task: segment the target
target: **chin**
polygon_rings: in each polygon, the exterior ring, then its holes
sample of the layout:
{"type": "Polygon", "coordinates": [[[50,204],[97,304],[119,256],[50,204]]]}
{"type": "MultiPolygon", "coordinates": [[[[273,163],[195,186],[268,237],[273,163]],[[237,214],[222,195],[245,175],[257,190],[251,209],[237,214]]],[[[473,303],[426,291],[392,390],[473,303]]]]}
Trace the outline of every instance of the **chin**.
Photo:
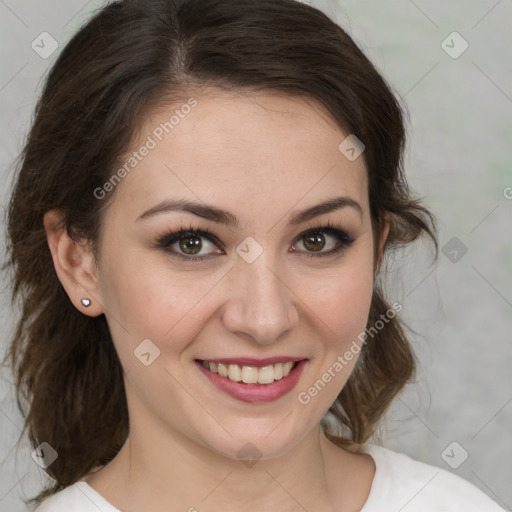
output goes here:
{"type": "Polygon", "coordinates": [[[224,431],[218,438],[212,439],[211,435],[203,439],[202,444],[212,451],[224,457],[242,462],[274,459],[282,457],[295,448],[311,431],[318,423],[305,425],[297,424],[296,416],[292,411],[288,411],[278,418],[268,418],[256,420],[250,420],[246,418],[241,418],[230,423],[222,424],[229,433],[224,431]]]}

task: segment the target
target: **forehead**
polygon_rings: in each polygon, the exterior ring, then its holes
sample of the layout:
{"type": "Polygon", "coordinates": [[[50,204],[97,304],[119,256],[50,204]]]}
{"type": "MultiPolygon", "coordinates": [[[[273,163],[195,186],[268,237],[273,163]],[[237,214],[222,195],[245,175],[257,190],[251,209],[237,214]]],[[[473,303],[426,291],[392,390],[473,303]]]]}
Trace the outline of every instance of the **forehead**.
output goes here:
{"type": "Polygon", "coordinates": [[[284,207],[303,201],[308,204],[317,200],[344,194],[349,195],[367,208],[367,175],[363,157],[350,162],[338,148],[347,136],[336,124],[330,115],[320,104],[308,99],[262,92],[245,95],[220,91],[213,91],[197,95],[168,107],[161,107],[149,115],[138,131],[137,138],[121,161],[129,171],[117,186],[116,195],[130,201],[113,201],[135,211],[170,197],[183,197],[227,203],[243,203],[257,209],[279,202],[284,207]]]}

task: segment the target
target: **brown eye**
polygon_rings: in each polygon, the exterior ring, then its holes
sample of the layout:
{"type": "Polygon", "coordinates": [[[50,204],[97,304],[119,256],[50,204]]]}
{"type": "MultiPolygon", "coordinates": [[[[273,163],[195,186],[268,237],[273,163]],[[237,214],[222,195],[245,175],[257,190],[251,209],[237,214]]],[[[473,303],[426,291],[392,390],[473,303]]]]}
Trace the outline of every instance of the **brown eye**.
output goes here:
{"type": "Polygon", "coordinates": [[[330,234],[320,231],[303,234],[299,240],[297,249],[306,252],[328,254],[335,250],[338,245],[343,245],[338,237],[334,234],[330,234]]]}
{"type": "Polygon", "coordinates": [[[293,252],[297,251],[304,252],[306,257],[314,257],[333,256],[347,248],[353,243],[355,239],[350,237],[346,232],[330,226],[321,227],[312,229],[300,235],[293,247],[293,252]]]}
{"type": "Polygon", "coordinates": [[[186,254],[195,255],[201,251],[202,246],[202,242],[200,237],[194,236],[193,237],[181,238],[178,242],[179,248],[186,254]]]}
{"type": "Polygon", "coordinates": [[[206,257],[213,256],[216,254],[221,254],[224,252],[218,247],[222,245],[213,234],[203,230],[190,229],[186,230],[182,228],[178,231],[169,233],[157,241],[156,246],[162,249],[171,255],[176,256],[188,261],[202,260],[206,257]]]}
{"type": "Polygon", "coordinates": [[[304,245],[308,250],[313,251],[319,251],[323,249],[326,243],[325,238],[322,234],[312,234],[310,235],[306,235],[303,240],[304,240],[304,245]]]}

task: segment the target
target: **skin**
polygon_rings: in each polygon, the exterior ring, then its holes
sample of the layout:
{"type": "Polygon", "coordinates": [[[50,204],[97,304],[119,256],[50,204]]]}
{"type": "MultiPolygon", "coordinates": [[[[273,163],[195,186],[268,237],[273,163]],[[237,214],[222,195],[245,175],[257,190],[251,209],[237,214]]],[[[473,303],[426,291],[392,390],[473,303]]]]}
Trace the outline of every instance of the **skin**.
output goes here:
{"type": "MultiPolygon", "coordinates": [[[[313,101],[268,93],[245,95],[212,90],[197,96],[198,105],[116,187],[114,199],[104,214],[97,261],[87,243],[74,242],[56,226],[60,215],[52,210],[44,218],[56,271],[72,302],[87,316],[105,314],[123,367],[130,419],[130,437],[115,459],[103,469],[89,476],[87,482],[117,508],[126,511],[146,510],[158,512],[172,510],[229,511],[275,510],[358,511],[367,499],[375,471],[372,457],[337,447],[322,435],[319,423],[343,387],[358,357],[354,359],[305,406],[296,399],[299,392],[307,390],[349,347],[366,326],[375,276],[382,258],[373,256],[376,241],[381,250],[389,229],[386,224],[379,241],[373,238],[368,197],[368,179],[363,157],[350,162],[337,148],[346,136],[323,109],[313,101]],[[300,356],[309,360],[295,388],[277,401],[253,405],[233,398],[214,387],[196,367],[193,360],[229,357],[269,357],[282,355],[300,356]],[[137,220],[142,213],[165,200],[180,198],[199,201],[227,210],[238,218],[239,227],[220,224],[183,211],[166,211],[137,220]],[[191,226],[212,232],[222,243],[222,248],[201,237],[203,261],[183,261],[173,251],[186,255],[177,243],[166,249],[155,246],[160,236],[191,226]],[[328,222],[350,234],[355,242],[336,255],[308,258],[314,252],[301,235],[305,230],[324,226],[328,222]],[[340,195],[359,203],[361,211],[348,205],[294,226],[287,221],[298,212],[340,195]],[[133,353],[143,339],[149,339],[160,349],[160,356],[147,367],[133,353]],[[261,246],[263,253],[249,264],[235,250],[249,235],[261,246]],[[249,441],[262,455],[250,468],[236,453],[249,441]],[[85,309],[79,302],[82,297],[91,298],[91,306],[85,309]]],[[[173,107],[154,112],[146,121],[131,151],[136,150],[157,125],[169,119],[173,107]]],[[[339,243],[331,234],[324,234],[325,247],[319,252],[327,252],[339,243]]]]}

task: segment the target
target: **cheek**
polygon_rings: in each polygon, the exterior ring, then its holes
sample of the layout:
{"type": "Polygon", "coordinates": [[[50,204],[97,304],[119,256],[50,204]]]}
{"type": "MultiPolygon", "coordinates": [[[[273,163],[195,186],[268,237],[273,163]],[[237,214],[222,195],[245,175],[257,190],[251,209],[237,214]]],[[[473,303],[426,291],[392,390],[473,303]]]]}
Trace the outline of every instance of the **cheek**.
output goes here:
{"type": "Polygon", "coordinates": [[[343,283],[345,286],[339,291],[343,298],[340,300],[342,309],[332,318],[339,318],[341,322],[352,330],[355,329],[359,330],[363,329],[366,324],[373,292],[373,274],[371,270],[356,276],[352,275],[349,280],[343,283]]]}
{"type": "Polygon", "coordinates": [[[345,265],[341,265],[339,269],[323,275],[315,294],[307,302],[325,326],[329,335],[330,345],[341,348],[359,334],[366,326],[369,311],[371,304],[374,283],[373,262],[365,253],[357,254],[345,265]]]}
{"type": "Polygon", "coordinates": [[[171,271],[172,265],[164,259],[144,258],[142,254],[135,252],[131,254],[124,253],[122,259],[113,257],[106,261],[100,279],[105,309],[110,320],[109,325],[121,359],[124,353],[130,354],[142,340],[149,339],[163,351],[180,351],[187,341],[181,334],[185,328],[189,338],[193,338],[207,314],[204,310],[203,299],[210,295],[220,277],[211,273],[181,272],[171,271]]]}
{"type": "Polygon", "coordinates": [[[362,335],[366,327],[373,289],[373,273],[370,266],[358,270],[352,268],[333,276],[324,289],[324,293],[319,296],[315,311],[321,320],[317,324],[316,332],[318,333],[320,324],[328,326],[322,332],[326,333],[322,343],[318,343],[317,348],[310,372],[305,378],[303,386],[298,389],[296,397],[298,402],[310,415],[309,421],[313,424],[333,405],[349,378],[363,348],[362,335]]]}
{"type": "Polygon", "coordinates": [[[365,268],[356,269],[340,273],[332,277],[330,284],[325,286],[323,293],[318,295],[315,305],[315,310],[320,320],[317,325],[317,333],[321,324],[326,326],[322,332],[326,333],[322,344],[317,345],[316,360],[311,369],[311,375],[305,381],[305,387],[298,390],[297,399],[301,405],[309,407],[313,406],[318,411],[326,412],[333,404],[349,378],[363,348],[364,342],[364,332],[366,328],[373,290],[373,273],[370,265],[365,268]]]}

